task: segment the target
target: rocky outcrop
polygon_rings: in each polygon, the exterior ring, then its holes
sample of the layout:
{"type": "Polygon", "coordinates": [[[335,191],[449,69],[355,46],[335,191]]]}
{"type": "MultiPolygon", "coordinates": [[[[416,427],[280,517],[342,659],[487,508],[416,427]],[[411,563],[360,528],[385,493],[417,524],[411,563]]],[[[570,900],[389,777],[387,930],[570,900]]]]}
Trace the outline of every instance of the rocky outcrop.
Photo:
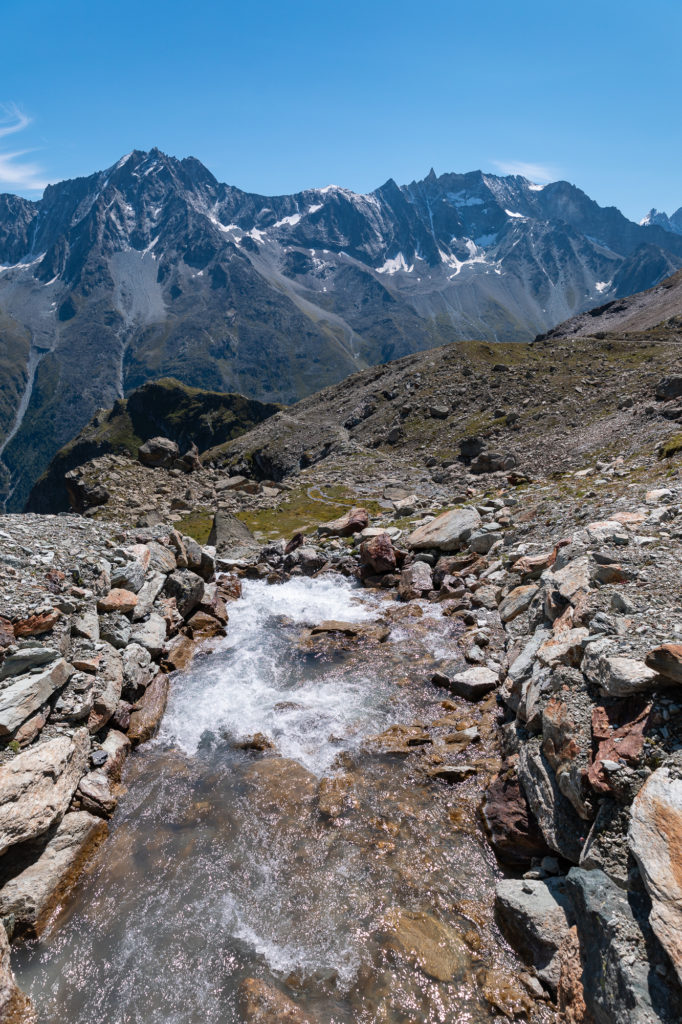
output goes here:
{"type": "Polygon", "coordinates": [[[475,508],[468,507],[443,513],[411,533],[407,540],[408,547],[414,550],[426,550],[434,548],[444,552],[458,551],[465,546],[467,540],[475,529],[481,525],[481,517],[475,508]]]}

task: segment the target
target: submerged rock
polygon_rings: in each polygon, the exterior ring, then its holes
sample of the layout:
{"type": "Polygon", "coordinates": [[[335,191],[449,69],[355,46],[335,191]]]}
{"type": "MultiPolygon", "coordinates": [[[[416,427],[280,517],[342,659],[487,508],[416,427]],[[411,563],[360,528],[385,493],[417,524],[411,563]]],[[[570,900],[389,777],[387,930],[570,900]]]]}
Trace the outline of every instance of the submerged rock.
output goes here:
{"type": "Polygon", "coordinates": [[[278,989],[269,985],[260,979],[246,978],[240,983],[239,990],[240,1012],[246,1024],[314,1024],[313,1018],[308,1016],[287,996],[278,989]]]}
{"type": "Polygon", "coordinates": [[[456,931],[427,913],[396,908],[388,912],[384,920],[384,930],[387,936],[387,947],[403,958],[419,967],[424,973],[440,982],[451,982],[470,968],[471,958],[465,943],[456,931]]]}

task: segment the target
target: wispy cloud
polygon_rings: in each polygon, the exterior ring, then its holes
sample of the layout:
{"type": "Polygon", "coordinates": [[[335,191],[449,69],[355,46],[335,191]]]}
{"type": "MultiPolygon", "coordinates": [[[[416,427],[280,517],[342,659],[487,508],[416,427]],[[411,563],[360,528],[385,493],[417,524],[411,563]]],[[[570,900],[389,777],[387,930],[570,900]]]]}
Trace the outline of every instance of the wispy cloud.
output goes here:
{"type": "Polygon", "coordinates": [[[556,180],[560,176],[557,170],[550,166],[535,163],[531,163],[520,161],[506,161],[494,160],[493,163],[502,174],[509,175],[520,175],[532,181],[539,183],[545,183],[556,180]]]}
{"type": "MultiPolygon", "coordinates": [[[[0,189],[10,188],[22,191],[42,191],[47,183],[43,176],[45,171],[37,163],[26,159],[34,150],[22,149],[11,151],[5,149],[4,143],[0,141],[0,189]]],[[[0,140],[22,131],[30,125],[31,119],[14,104],[0,104],[0,140]]]]}

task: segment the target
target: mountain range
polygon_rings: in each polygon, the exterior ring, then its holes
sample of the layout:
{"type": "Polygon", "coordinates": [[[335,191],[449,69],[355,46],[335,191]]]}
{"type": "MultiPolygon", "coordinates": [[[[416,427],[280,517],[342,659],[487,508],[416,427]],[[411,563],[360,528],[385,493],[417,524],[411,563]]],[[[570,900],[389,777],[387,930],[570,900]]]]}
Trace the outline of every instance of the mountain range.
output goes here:
{"type": "Polygon", "coordinates": [[[0,493],[9,508],[22,508],[31,486],[60,447],[76,435],[96,411],[149,380],[171,375],[188,384],[288,404],[365,367],[448,342],[473,337],[491,341],[525,341],[586,310],[653,285],[682,266],[682,235],[654,218],[638,226],[613,207],[603,208],[567,181],[539,186],[520,176],[499,177],[479,172],[436,175],[400,187],[392,179],[368,195],[332,185],[277,198],[255,195],[221,183],[195,158],[177,160],[156,150],[129,153],[108,170],[48,187],[40,201],[0,195],[0,493]]]}

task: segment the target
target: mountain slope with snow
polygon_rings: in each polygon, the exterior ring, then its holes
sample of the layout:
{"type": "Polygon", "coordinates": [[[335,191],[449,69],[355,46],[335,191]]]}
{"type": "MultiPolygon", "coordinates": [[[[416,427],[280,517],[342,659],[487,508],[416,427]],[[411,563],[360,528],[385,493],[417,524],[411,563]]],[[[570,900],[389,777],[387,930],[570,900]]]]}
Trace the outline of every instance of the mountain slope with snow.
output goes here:
{"type": "Polygon", "coordinates": [[[649,287],[682,266],[682,238],[656,224],[637,226],[613,208],[602,208],[566,181],[540,187],[519,176],[503,178],[480,173],[434,175],[401,187],[391,180],[365,196],[334,185],[278,197],[258,196],[221,183],[195,158],[176,160],[154,150],[129,154],[108,170],[48,187],[40,202],[0,195],[0,364],[4,376],[0,406],[0,490],[17,509],[55,451],[74,436],[94,413],[146,381],[168,375],[203,388],[239,392],[263,400],[294,401],[367,366],[462,338],[522,341],[611,298],[649,287]]]}

